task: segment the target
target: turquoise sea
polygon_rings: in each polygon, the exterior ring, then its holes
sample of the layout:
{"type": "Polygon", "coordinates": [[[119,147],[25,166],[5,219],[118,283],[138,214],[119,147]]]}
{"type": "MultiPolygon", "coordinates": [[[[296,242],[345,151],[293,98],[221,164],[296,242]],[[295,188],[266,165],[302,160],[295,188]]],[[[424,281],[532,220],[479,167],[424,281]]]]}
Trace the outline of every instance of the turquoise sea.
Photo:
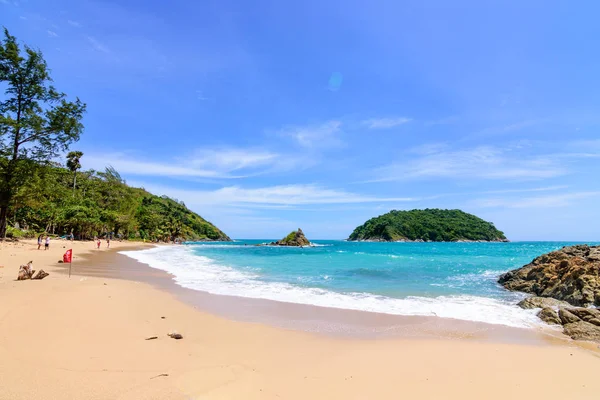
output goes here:
{"type": "Polygon", "coordinates": [[[496,281],[500,274],[528,263],[537,256],[573,243],[561,242],[461,243],[378,243],[331,241],[314,241],[315,247],[296,248],[292,247],[253,246],[271,240],[239,240],[231,243],[189,243],[181,246],[161,247],[140,251],[122,252],[127,255],[151,266],[171,273],[178,284],[184,287],[216,294],[266,299],[311,305],[403,315],[430,315],[522,327],[532,327],[539,323],[534,311],[521,309],[515,305],[525,295],[506,291],[496,281]]]}

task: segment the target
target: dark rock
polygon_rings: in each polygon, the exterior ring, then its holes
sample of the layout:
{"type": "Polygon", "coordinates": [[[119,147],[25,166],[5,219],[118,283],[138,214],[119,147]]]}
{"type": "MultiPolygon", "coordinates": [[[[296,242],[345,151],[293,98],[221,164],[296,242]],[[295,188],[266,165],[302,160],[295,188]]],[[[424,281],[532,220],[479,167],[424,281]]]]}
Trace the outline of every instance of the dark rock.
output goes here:
{"type": "Polygon", "coordinates": [[[576,245],[578,246],[569,246],[537,257],[531,263],[520,268],[506,273],[500,276],[498,282],[509,290],[531,293],[537,296],[554,298],[565,301],[575,306],[600,305],[600,246],[576,245]]]}
{"type": "Polygon", "coordinates": [[[564,325],[564,329],[563,333],[569,336],[575,340],[583,340],[600,341],[600,327],[581,320],[580,321],[564,325]]]}
{"type": "Polygon", "coordinates": [[[556,311],[552,308],[550,307],[546,307],[544,308],[538,312],[537,316],[542,320],[548,324],[553,325],[561,325],[561,320],[558,316],[556,311]]]}
{"type": "Polygon", "coordinates": [[[545,297],[532,296],[532,297],[527,298],[518,303],[518,306],[525,309],[541,308],[554,307],[554,308],[561,307],[569,307],[570,305],[569,303],[551,298],[545,297]]]}
{"type": "Polygon", "coordinates": [[[600,310],[593,308],[569,308],[568,311],[582,320],[597,326],[600,326],[600,310]]]}
{"type": "Polygon", "coordinates": [[[565,325],[572,323],[575,323],[581,321],[581,319],[570,311],[570,309],[560,308],[558,312],[558,315],[560,319],[562,324],[565,325]]]}
{"type": "Polygon", "coordinates": [[[270,245],[279,246],[294,246],[296,247],[311,246],[310,242],[305,236],[301,229],[296,230],[298,231],[293,231],[284,238],[276,242],[271,242],[270,245]]]}

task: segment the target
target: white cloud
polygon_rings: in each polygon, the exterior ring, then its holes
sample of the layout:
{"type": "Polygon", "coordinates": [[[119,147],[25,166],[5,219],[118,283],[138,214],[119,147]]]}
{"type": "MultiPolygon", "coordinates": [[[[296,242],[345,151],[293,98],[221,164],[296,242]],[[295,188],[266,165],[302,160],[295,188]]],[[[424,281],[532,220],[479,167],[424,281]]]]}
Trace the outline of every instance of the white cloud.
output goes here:
{"type": "Polygon", "coordinates": [[[394,118],[381,118],[369,119],[362,122],[364,126],[365,125],[370,129],[386,129],[391,128],[405,124],[411,121],[411,119],[403,117],[396,117],[394,118]]]}
{"type": "Polygon", "coordinates": [[[498,194],[513,193],[536,192],[554,191],[559,190],[566,189],[569,187],[566,185],[553,185],[555,186],[540,187],[536,188],[516,189],[491,190],[480,193],[487,194],[498,194]]]}
{"type": "Polygon", "coordinates": [[[472,204],[477,207],[488,208],[535,208],[558,207],[563,207],[571,205],[576,200],[600,196],[600,191],[586,191],[580,192],[548,195],[546,196],[538,196],[526,198],[488,198],[475,200],[472,204]]]}
{"type": "Polygon", "coordinates": [[[51,37],[57,37],[59,36],[56,32],[49,30],[47,30],[47,34],[51,37]]]}
{"type": "Polygon", "coordinates": [[[476,137],[483,137],[490,136],[511,134],[525,129],[540,125],[548,121],[544,119],[532,119],[530,120],[525,120],[512,123],[505,125],[489,127],[477,132],[469,136],[476,137]]]}
{"type": "Polygon", "coordinates": [[[106,53],[110,53],[110,49],[93,37],[89,36],[88,35],[87,39],[94,49],[100,52],[106,53]]]}
{"type": "Polygon", "coordinates": [[[88,154],[82,160],[84,167],[102,170],[109,164],[123,175],[146,176],[159,176],[189,178],[230,179],[256,175],[273,172],[281,172],[294,168],[312,166],[307,160],[292,156],[275,153],[260,149],[220,148],[222,149],[204,149],[193,152],[188,156],[173,160],[172,162],[143,160],[124,153],[102,154],[88,154]]]}
{"type": "Polygon", "coordinates": [[[390,181],[412,179],[442,178],[451,179],[490,179],[507,180],[511,179],[524,180],[549,178],[563,175],[567,173],[565,169],[554,162],[550,157],[536,156],[516,156],[503,149],[489,146],[481,146],[468,149],[452,151],[437,150],[433,148],[417,157],[408,157],[406,161],[397,162],[375,170],[375,178],[370,181],[390,181]]]}
{"type": "Polygon", "coordinates": [[[569,153],[563,153],[562,156],[564,157],[579,158],[593,158],[600,157],[600,139],[592,139],[590,140],[578,140],[571,142],[567,144],[566,148],[574,152],[569,153]]]}
{"type": "Polygon", "coordinates": [[[282,129],[279,133],[283,136],[291,137],[301,146],[307,148],[315,148],[338,147],[343,145],[343,143],[339,137],[342,125],[341,121],[333,120],[320,125],[308,126],[293,126],[282,129]]]}
{"type": "Polygon", "coordinates": [[[418,199],[407,197],[397,197],[391,198],[371,196],[353,193],[341,190],[330,189],[311,184],[283,185],[258,188],[245,188],[237,186],[230,186],[211,191],[179,189],[153,185],[149,186],[139,182],[129,183],[135,186],[141,186],[157,194],[163,193],[183,201],[188,205],[199,206],[217,206],[261,208],[280,208],[284,206],[292,206],[316,204],[340,204],[386,202],[410,202],[418,199]]]}
{"type": "Polygon", "coordinates": [[[212,167],[220,170],[229,171],[233,171],[242,169],[259,167],[276,163],[282,157],[278,154],[259,149],[246,149],[224,148],[222,149],[198,150],[189,160],[193,166],[212,167]]]}
{"type": "Polygon", "coordinates": [[[77,28],[81,28],[82,27],[81,23],[80,23],[77,21],[72,20],[68,20],[67,23],[72,26],[77,28]]]}

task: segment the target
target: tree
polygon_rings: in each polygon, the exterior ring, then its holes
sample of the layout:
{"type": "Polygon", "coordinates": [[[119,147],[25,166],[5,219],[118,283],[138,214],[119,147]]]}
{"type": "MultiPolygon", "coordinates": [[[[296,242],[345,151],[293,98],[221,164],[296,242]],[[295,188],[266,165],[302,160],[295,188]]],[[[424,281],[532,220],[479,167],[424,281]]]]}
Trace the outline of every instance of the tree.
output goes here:
{"type": "Polygon", "coordinates": [[[76,182],[77,170],[81,169],[80,159],[84,154],[80,151],[72,151],[67,154],[67,164],[66,162],[67,167],[73,174],[73,197],[75,196],[75,192],[76,182]]]}
{"type": "Polygon", "coordinates": [[[59,92],[53,87],[47,64],[41,52],[25,45],[22,50],[15,38],[4,28],[4,41],[0,40],[0,85],[6,85],[5,98],[0,101],[0,239],[5,237],[9,207],[17,189],[23,184],[30,173],[28,167],[47,162],[61,151],[66,151],[71,143],[78,140],[83,130],[81,120],[87,106],[77,98],[74,102],[67,101],[64,93],[59,92]]]}

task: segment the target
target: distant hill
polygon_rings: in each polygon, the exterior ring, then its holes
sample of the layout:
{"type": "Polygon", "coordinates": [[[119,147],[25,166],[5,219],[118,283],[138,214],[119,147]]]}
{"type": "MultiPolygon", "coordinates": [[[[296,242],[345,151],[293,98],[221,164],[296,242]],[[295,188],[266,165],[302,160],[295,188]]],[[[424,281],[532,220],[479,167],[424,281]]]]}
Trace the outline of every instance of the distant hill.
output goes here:
{"type": "Polygon", "coordinates": [[[75,181],[73,172],[57,165],[32,165],[30,177],[26,184],[20,187],[15,197],[16,201],[9,209],[10,228],[7,235],[15,237],[31,236],[44,232],[60,235],[73,233],[77,239],[87,239],[108,234],[126,239],[137,239],[167,241],[179,240],[190,241],[231,241],[229,237],[214,225],[186,207],[184,203],[164,196],[157,196],[141,188],[130,187],[113,168],[109,167],[104,172],[90,171],[77,172],[75,181]],[[17,224],[21,229],[14,229],[17,224]]]}
{"type": "Polygon", "coordinates": [[[394,210],[369,220],[354,230],[348,240],[355,241],[433,241],[437,242],[444,241],[452,242],[457,241],[507,241],[504,233],[495,228],[493,224],[485,221],[471,214],[466,213],[460,210],[426,209],[422,210],[398,211],[394,210]]]}

